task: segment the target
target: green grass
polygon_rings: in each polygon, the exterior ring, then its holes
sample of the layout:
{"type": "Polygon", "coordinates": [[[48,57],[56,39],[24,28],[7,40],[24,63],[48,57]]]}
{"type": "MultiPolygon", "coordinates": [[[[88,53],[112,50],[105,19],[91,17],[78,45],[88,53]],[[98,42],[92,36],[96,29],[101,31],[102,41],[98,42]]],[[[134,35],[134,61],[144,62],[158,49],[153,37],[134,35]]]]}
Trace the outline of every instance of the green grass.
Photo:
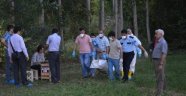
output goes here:
{"type": "MultiPolygon", "coordinates": [[[[52,84],[47,81],[43,80],[44,81],[35,81],[34,84],[33,88],[28,88],[24,86],[20,88],[15,88],[15,86],[11,85],[7,85],[3,83],[3,78],[0,79],[0,96],[154,96],[155,88],[155,78],[154,71],[152,63],[150,59],[146,60],[147,59],[140,59],[137,64],[136,73],[134,77],[134,80],[127,83],[121,83],[121,81],[112,81],[114,82],[109,81],[106,74],[99,73],[97,72],[96,78],[84,79],[82,79],[81,74],[81,69],[79,63],[72,63],[69,61],[62,63],[61,68],[61,83],[57,84],[52,84]]],[[[177,53],[177,55],[169,55],[167,61],[166,69],[167,85],[167,89],[164,96],[186,96],[186,84],[185,79],[186,81],[186,75],[185,71],[186,67],[186,56],[184,53],[180,54],[177,53]]]]}

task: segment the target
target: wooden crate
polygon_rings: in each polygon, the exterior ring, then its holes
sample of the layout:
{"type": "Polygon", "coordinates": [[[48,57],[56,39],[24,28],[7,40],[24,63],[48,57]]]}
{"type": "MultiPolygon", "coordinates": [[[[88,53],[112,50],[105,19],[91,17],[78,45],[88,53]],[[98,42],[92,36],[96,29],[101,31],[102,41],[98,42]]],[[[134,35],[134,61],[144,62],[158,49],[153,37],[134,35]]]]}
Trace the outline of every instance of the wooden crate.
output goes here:
{"type": "Polygon", "coordinates": [[[41,63],[41,80],[46,79],[48,79],[50,82],[51,78],[51,77],[49,65],[48,63],[41,63]]]}

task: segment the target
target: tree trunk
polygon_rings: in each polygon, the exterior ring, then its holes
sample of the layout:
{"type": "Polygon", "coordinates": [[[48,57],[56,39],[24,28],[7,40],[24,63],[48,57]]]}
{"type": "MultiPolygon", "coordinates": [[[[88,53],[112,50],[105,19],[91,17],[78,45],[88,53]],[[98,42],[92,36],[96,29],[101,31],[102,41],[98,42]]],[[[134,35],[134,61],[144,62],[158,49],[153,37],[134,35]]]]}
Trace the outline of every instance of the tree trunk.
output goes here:
{"type": "Polygon", "coordinates": [[[100,13],[99,17],[100,15],[99,20],[99,28],[100,30],[104,30],[104,0],[100,0],[100,13]]]}
{"type": "Polygon", "coordinates": [[[132,0],[133,14],[133,21],[134,29],[134,33],[138,38],[138,28],[137,17],[137,13],[136,4],[136,0],[132,0]]]}
{"type": "Polygon", "coordinates": [[[148,44],[152,43],[151,42],[150,30],[149,23],[149,0],[146,0],[146,28],[147,32],[148,44]]]}
{"type": "Polygon", "coordinates": [[[90,33],[90,26],[91,20],[90,22],[91,18],[91,16],[90,18],[91,14],[90,1],[91,0],[86,0],[87,13],[87,17],[88,25],[88,30],[90,33]]]}
{"type": "Polygon", "coordinates": [[[45,13],[43,5],[43,0],[40,0],[41,7],[42,9],[41,8],[41,13],[39,19],[39,25],[41,29],[41,32],[44,28],[45,22],[44,22],[45,20],[44,13],[45,15],[44,11],[45,13]]]}
{"type": "Polygon", "coordinates": [[[118,38],[121,34],[121,30],[123,29],[123,4],[122,0],[119,0],[118,3],[118,30],[117,28],[118,33],[117,31],[118,35],[117,34],[118,38]]]}
{"type": "Polygon", "coordinates": [[[117,37],[118,35],[118,0],[114,0],[114,7],[113,5],[114,11],[114,17],[113,15],[114,19],[114,27],[113,25],[114,28],[113,29],[116,34],[117,37]]]}
{"type": "Polygon", "coordinates": [[[14,0],[10,0],[11,5],[11,9],[10,10],[11,14],[10,19],[11,17],[10,22],[10,23],[14,25],[15,23],[15,1],[14,0]]]}
{"type": "Polygon", "coordinates": [[[62,11],[62,1],[60,0],[58,0],[59,14],[59,21],[58,26],[61,38],[62,38],[60,49],[61,47],[63,51],[64,49],[64,38],[63,35],[64,37],[63,29],[62,24],[63,26],[62,22],[63,24],[62,11]]]}

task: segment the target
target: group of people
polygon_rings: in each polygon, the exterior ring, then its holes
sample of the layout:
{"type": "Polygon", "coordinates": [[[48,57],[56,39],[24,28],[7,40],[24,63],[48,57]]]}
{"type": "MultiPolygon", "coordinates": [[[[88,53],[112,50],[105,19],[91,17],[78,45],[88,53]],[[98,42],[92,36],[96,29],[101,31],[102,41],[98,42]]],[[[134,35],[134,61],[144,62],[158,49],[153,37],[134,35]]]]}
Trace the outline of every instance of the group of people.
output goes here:
{"type": "MultiPolygon", "coordinates": [[[[8,25],[7,28],[7,30],[3,37],[1,38],[1,42],[6,48],[6,55],[5,53],[6,61],[6,69],[5,67],[6,75],[5,82],[8,84],[14,84],[17,86],[15,87],[20,87],[21,85],[25,85],[32,88],[33,84],[27,80],[26,72],[27,66],[29,60],[29,56],[25,44],[23,37],[21,35],[21,27],[19,26],[8,25]],[[21,76],[21,81],[20,79],[21,76]]],[[[47,47],[49,56],[48,55],[48,60],[51,73],[51,77],[52,83],[59,83],[60,81],[60,56],[59,49],[61,41],[61,37],[56,33],[58,33],[58,29],[54,28],[53,30],[52,28],[52,34],[48,36],[45,46],[44,45],[40,45],[38,46],[36,51],[33,55],[31,61],[31,68],[34,69],[38,70],[39,76],[40,74],[41,68],[40,64],[43,62],[45,62],[44,49],[45,47],[46,49],[47,47]]]]}
{"type": "MultiPolygon", "coordinates": [[[[97,36],[93,33],[87,35],[84,28],[79,28],[80,34],[76,38],[75,42],[76,46],[75,45],[74,51],[78,48],[79,55],[82,71],[82,78],[96,77],[95,76],[96,69],[90,67],[92,60],[97,59],[102,59],[107,60],[108,64],[108,78],[111,80],[119,79],[125,82],[131,79],[132,74],[134,74],[137,55],[137,53],[140,57],[142,53],[141,50],[143,51],[145,57],[149,57],[147,52],[142,45],[140,40],[133,34],[131,29],[124,30],[124,28],[121,32],[121,36],[117,37],[114,31],[109,32],[107,37],[105,36],[103,31],[101,30],[97,36]],[[123,59],[123,69],[124,75],[121,79],[120,72],[120,59],[123,59]]],[[[18,88],[21,84],[31,87],[32,83],[29,82],[26,77],[26,67],[29,57],[23,38],[20,33],[21,31],[21,27],[10,25],[7,26],[7,31],[1,39],[2,44],[6,47],[6,83],[14,83],[18,88]],[[11,69],[13,69],[14,78],[12,78],[11,73],[11,69]],[[19,78],[20,78],[19,73],[21,73],[21,82],[19,78]]],[[[59,50],[61,42],[61,38],[58,34],[58,29],[54,28],[51,35],[49,35],[45,46],[39,45],[31,60],[31,68],[40,71],[40,63],[45,61],[44,48],[48,48],[48,60],[50,68],[51,73],[51,77],[52,83],[60,83],[60,55],[59,50]]],[[[157,94],[161,94],[165,88],[165,78],[164,69],[168,47],[166,42],[164,38],[164,32],[161,28],[155,31],[155,41],[153,47],[152,58],[155,66],[155,70],[157,82],[157,94]]]]}
{"type": "Polygon", "coordinates": [[[80,33],[77,37],[75,41],[76,45],[75,49],[76,49],[78,45],[79,49],[80,61],[82,68],[82,74],[83,78],[92,77],[96,76],[95,75],[95,70],[94,68],[90,68],[91,62],[94,59],[103,59],[108,61],[108,76],[110,80],[120,79],[120,63],[119,65],[120,59],[123,59],[123,67],[124,75],[122,79],[124,82],[131,78],[131,75],[134,74],[135,69],[136,57],[137,51],[140,55],[141,50],[143,50],[146,58],[147,56],[148,58],[148,54],[146,50],[141,46],[141,42],[140,41],[137,37],[133,35],[131,29],[125,30],[124,28],[121,32],[122,35],[120,37],[122,38],[117,38],[117,37],[114,31],[112,31],[108,33],[108,37],[104,35],[104,32],[102,31],[99,32],[98,36],[95,36],[92,32],[90,36],[89,35],[85,33],[85,29],[83,28],[81,28],[79,29],[80,33]],[[112,73],[114,73],[113,66],[115,70],[115,75],[112,73]]]}
{"type": "MultiPolygon", "coordinates": [[[[108,78],[111,80],[122,80],[122,82],[125,82],[131,79],[132,74],[134,74],[137,55],[141,56],[142,52],[140,51],[143,51],[144,55],[147,59],[148,55],[148,53],[147,52],[142,45],[140,40],[134,35],[133,34],[131,29],[127,29],[127,30],[123,29],[121,32],[121,36],[118,39],[114,31],[112,31],[108,33],[108,37],[104,35],[104,31],[100,31],[98,35],[96,36],[92,33],[91,32],[90,36],[86,33],[84,28],[79,28],[80,33],[76,38],[75,42],[76,46],[74,50],[76,50],[78,45],[80,61],[82,69],[82,74],[83,78],[94,77],[95,75],[95,70],[94,68],[90,68],[91,62],[92,60],[97,59],[103,59],[107,60],[108,64],[108,78]],[[120,59],[123,59],[123,69],[124,75],[121,79],[120,72],[120,59]],[[114,71],[115,68],[115,73],[114,71]]],[[[168,51],[168,47],[167,43],[164,38],[164,31],[161,29],[157,29],[159,30],[155,30],[155,41],[153,42],[153,46],[152,59],[154,63],[155,67],[155,72],[156,76],[157,86],[156,96],[161,96],[161,95],[165,89],[165,77],[164,70],[167,52],[168,51]]]]}

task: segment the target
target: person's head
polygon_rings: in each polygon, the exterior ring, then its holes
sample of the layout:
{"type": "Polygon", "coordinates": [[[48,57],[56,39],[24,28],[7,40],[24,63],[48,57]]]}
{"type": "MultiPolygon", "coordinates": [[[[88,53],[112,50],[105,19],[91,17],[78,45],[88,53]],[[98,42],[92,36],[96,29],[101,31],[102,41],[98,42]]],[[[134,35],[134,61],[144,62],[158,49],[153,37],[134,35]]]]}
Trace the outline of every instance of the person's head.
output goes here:
{"type": "Polygon", "coordinates": [[[99,33],[98,37],[99,36],[101,39],[104,35],[104,34],[103,30],[100,30],[99,33]]]}
{"type": "Polygon", "coordinates": [[[115,41],[116,35],[114,31],[113,31],[112,31],[108,33],[109,40],[113,41],[114,39],[115,41]]]}
{"type": "Polygon", "coordinates": [[[121,31],[122,39],[125,39],[127,36],[127,31],[128,30],[124,29],[121,31]]]}
{"type": "Polygon", "coordinates": [[[129,34],[129,35],[133,34],[131,29],[129,27],[127,30],[127,34],[129,34]]]}
{"type": "Polygon", "coordinates": [[[7,31],[11,33],[13,33],[14,26],[12,25],[8,25],[7,27],[7,31]]]}
{"type": "Polygon", "coordinates": [[[85,29],[81,27],[82,28],[79,28],[80,33],[80,37],[83,38],[85,35],[85,29]]]}
{"type": "Polygon", "coordinates": [[[95,38],[97,36],[93,33],[91,33],[90,36],[91,38],[95,38]]]}
{"type": "Polygon", "coordinates": [[[52,34],[57,33],[60,31],[56,28],[53,28],[52,30],[52,34]]]}
{"type": "Polygon", "coordinates": [[[158,39],[159,39],[164,36],[164,31],[162,29],[159,29],[155,30],[155,38],[158,39]]]}
{"type": "Polygon", "coordinates": [[[19,26],[15,26],[14,31],[13,29],[14,34],[20,34],[21,30],[21,27],[19,26]]]}
{"type": "Polygon", "coordinates": [[[44,46],[43,45],[39,45],[37,48],[37,52],[39,53],[43,53],[44,51],[44,46]]]}

